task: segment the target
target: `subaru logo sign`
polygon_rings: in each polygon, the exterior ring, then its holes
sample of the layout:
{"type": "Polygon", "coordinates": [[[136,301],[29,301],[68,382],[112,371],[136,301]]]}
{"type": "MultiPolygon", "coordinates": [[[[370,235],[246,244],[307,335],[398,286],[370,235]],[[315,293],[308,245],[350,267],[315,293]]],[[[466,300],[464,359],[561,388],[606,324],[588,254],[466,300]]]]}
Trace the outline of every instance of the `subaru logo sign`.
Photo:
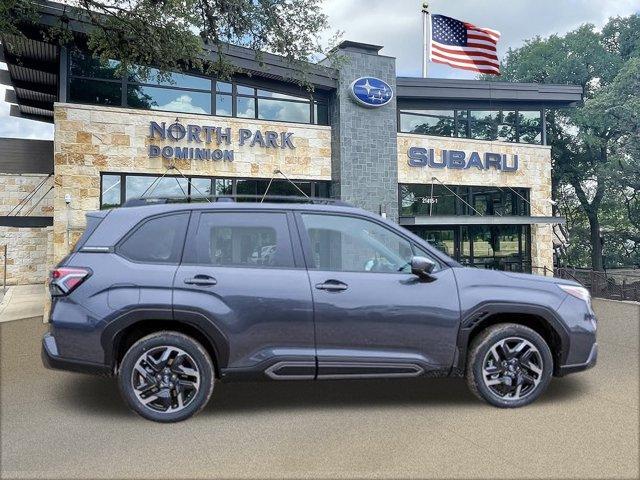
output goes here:
{"type": "Polygon", "coordinates": [[[390,102],[393,97],[393,91],[387,83],[377,78],[371,77],[360,77],[350,84],[350,92],[355,101],[361,105],[367,107],[379,107],[385,105],[390,102]]]}

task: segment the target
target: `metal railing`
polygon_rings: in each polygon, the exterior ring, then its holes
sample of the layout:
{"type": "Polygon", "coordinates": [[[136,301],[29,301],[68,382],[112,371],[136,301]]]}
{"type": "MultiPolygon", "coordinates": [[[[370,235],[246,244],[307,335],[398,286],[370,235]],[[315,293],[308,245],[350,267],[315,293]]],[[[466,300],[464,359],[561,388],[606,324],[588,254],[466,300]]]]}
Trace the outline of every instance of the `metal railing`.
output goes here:
{"type": "Polygon", "coordinates": [[[605,271],[568,267],[558,267],[551,269],[544,267],[532,267],[533,273],[576,281],[588,289],[593,297],[622,300],[640,301],[640,273],[631,273],[627,271],[621,271],[613,270],[605,271]]]}

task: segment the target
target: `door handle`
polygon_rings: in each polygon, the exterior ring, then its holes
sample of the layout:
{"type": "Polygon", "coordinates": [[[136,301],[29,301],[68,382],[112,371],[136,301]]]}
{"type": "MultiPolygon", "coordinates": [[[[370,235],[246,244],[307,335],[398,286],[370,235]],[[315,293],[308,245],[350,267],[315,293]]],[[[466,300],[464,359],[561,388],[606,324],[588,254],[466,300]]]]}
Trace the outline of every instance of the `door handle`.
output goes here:
{"type": "Polygon", "coordinates": [[[336,292],[343,291],[348,289],[348,285],[346,283],[336,280],[328,280],[323,283],[319,283],[315,285],[316,289],[336,292]]]}
{"type": "Polygon", "coordinates": [[[184,283],[189,285],[206,286],[213,286],[217,284],[217,280],[211,276],[205,275],[197,275],[191,278],[184,279],[184,283]]]}

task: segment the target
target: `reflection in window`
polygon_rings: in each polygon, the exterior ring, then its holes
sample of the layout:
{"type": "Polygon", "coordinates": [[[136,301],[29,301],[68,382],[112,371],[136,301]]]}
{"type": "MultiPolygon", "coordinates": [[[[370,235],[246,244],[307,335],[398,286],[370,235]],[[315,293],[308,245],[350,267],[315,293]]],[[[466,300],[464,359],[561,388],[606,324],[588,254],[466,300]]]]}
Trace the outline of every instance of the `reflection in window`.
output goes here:
{"type": "Polygon", "coordinates": [[[205,213],[201,217],[196,236],[196,262],[200,264],[207,264],[217,266],[272,267],[292,267],[293,263],[286,214],[278,213],[205,213]]]}
{"type": "Polygon", "coordinates": [[[76,78],[72,78],[70,82],[70,90],[69,95],[73,100],[81,103],[90,104],[109,105],[107,106],[121,105],[122,99],[122,90],[120,82],[111,82],[76,78]]]}
{"type": "Polygon", "coordinates": [[[246,118],[255,118],[255,99],[253,98],[239,97],[236,99],[237,117],[246,118]]]}
{"type": "Polygon", "coordinates": [[[215,191],[215,195],[230,195],[233,193],[232,180],[230,179],[214,179],[215,191]]]}
{"type": "Polygon", "coordinates": [[[121,77],[115,72],[121,63],[115,60],[109,60],[103,63],[98,57],[93,57],[90,53],[82,51],[78,49],[72,49],[70,57],[70,67],[71,75],[88,77],[100,79],[117,79],[121,77]]]}
{"type": "Polygon", "coordinates": [[[304,103],[288,101],[281,101],[275,100],[258,98],[258,118],[268,120],[283,121],[303,123],[310,123],[310,108],[308,102],[304,103]]]}
{"type": "Polygon", "coordinates": [[[216,93],[216,98],[215,115],[220,116],[232,116],[232,96],[230,95],[216,93]]]}
{"type": "Polygon", "coordinates": [[[125,183],[126,191],[126,200],[143,197],[161,197],[165,196],[170,197],[183,197],[187,195],[188,187],[186,179],[175,177],[166,177],[162,178],[151,176],[144,176],[128,175],[125,183]]]}
{"type": "Polygon", "coordinates": [[[119,206],[121,203],[121,194],[120,175],[103,175],[101,185],[101,208],[110,208],[119,206]]]}
{"type": "Polygon", "coordinates": [[[192,198],[198,198],[207,197],[213,195],[211,187],[213,181],[209,178],[192,178],[190,182],[191,184],[191,194],[192,198]]]}
{"type": "Polygon", "coordinates": [[[454,118],[454,111],[427,110],[413,111],[404,112],[401,116],[401,132],[416,133],[439,136],[454,136],[454,129],[455,125],[454,118]]]}
{"type": "Polygon", "coordinates": [[[542,139],[541,130],[541,116],[540,111],[518,111],[519,135],[519,141],[525,143],[540,144],[542,139]]]}
{"type": "Polygon", "coordinates": [[[407,240],[393,232],[373,222],[358,218],[329,215],[303,214],[302,218],[310,240],[312,254],[314,261],[313,268],[320,270],[335,271],[369,272],[386,273],[410,272],[409,263],[413,254],[411,245],[407,240]]]}
{"type": "Polygon", "coordinates": [[[135,85],[129,85],[127,93],[127,102],[129,106],[136,108],[144,108],[154,110],[160,110],[189,113],[206,114],[211,114],[211,97],[210,93],[177,90],[157,87],[146,87],[135,85]]]}
{"type": "Polygon", "coordinates": [[[318,102],[314,102],[314,123],[320,125],[328,125],[329,123],[328,114],[328,104],[319,104],[318,102]]]}
{"type": "Polygon", "coordinates": [[[135,66],[131,70],[129,76],[129,80],[134,82],[161,85],[192,89],[207,90],[211,90],[211,80],[203,77],[178,73],[169,73],[161,76],[159,70],[152,68],[144,68],[135,66]]]}

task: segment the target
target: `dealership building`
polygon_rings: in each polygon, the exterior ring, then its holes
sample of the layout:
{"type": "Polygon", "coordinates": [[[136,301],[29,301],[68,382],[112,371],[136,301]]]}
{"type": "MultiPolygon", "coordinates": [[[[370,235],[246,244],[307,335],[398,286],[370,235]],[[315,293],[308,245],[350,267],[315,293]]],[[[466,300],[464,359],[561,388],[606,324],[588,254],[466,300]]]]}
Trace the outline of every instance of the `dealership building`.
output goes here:
{"type": "MultiPolygon", "coordinates": [[[[341,59],[338,70],[328,61],[308,65],[307,79],[313,86],[312,94],[291,80],[295,73],[284,59],[264,52],[259,63],[251,50],[232,46],[225,48],[227,59],[242,70],[231,79],[220,80],[192,72],[175,73],[170,80],[143,76],[136,68],[118,76],[116,60],[103,65],[86,53],[83,34],[88,26],[77,19],[70,22],[76,41],[64,47],[43,42],[36,30],[25,29],[27,41],[2,36],[2,59],[9,71],[1,71],[0,82],[13,88],[6,91],[12,115],[53,123],[54,141],[2,140],[0,144],[0,232],[8,245],[9,283],[35,283],[43,280],[49,267],[65,255],[83,230],[86,211],[116,207],[135,197],[230,195],[301,195],[338,198],[396,221],[467,266],[529,272],[554,265],[554,227],[564,219],[552,216],[551,185],[551,151],[545,135],[545,109],[570,108],[583,100],[580,86],[397,77],[395,58],[380,54],[381,46],[344,41],[333,50],[341,59]]],[[[63,7],[47,2],[40,22],[54,25],[63,7]]]]}

